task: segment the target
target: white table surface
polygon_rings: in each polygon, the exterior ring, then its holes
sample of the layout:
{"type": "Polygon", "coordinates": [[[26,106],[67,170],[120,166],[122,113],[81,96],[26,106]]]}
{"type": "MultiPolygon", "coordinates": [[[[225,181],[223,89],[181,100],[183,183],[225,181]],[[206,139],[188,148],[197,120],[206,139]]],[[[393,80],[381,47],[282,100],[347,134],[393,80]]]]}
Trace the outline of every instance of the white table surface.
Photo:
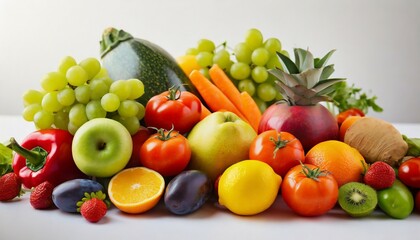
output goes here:
{"type": "MultiPolygon", "coordinates": [[[[29,192],[20,199],[9,202],[0,202],[0,240],[25,239],[64,239],[143,239],[232,239],[236,240],[247,239],[256,239],[260,240],[269,239],[348,239],[419,239],[420,214],[415,213],[403,221],[390,218],[378,210],[368,217],[362,218],[349,218],[340,208],[335,208],[325,215],[313,218],[306,218],[297,216],[288,209],[280,197],[270,209],[258,215],[245,217],[235,215],[225,210],[219,209],[210,203],[191,215],[183,216],[175,216],[169,213],[161,203],[150,211],[139,215],[130,215],[122,213],[114,208],[110,209],[106,216],[99,223],[93,224],[89,223],[77,214],[71,214],[62,212],[57,209],[49,210],[36,210],[31,207],[29,201],[29,192]]],[[[5,141],[13,135],[18,141],[34,130],[33,125],[24,121],[20,116],[0,116],[0,141],[5,141]]],[[[410,137],[420,137],[420,124],[394,124],[400,131],[410,137]]]]}

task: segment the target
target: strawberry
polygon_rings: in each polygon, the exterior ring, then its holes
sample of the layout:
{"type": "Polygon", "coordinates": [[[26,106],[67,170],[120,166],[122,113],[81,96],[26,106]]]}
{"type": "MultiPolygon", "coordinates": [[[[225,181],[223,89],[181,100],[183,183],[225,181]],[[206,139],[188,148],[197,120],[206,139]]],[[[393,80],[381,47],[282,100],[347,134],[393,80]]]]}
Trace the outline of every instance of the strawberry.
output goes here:
{"type": "Polygon", "coordinates": [[[20,196],[21,192],[21,184],[22,184],[20,179],[15,173],[11,172],[4,175],[0,178],[0,201],[8,201],[13,199],[16,197],[20,196]]]}
{"type": "Polygon", "coordinates": [[[54,187],[54,185],[47,181],[45,181],[34,188],[30,196],[30,203],[34,209],[46,209],[50,208],[54,205],[52,199],[52,194],[54,187]]]}
{"type": "Polygon", "coordinates": [[[363,179],[366,184],[377,190],[387,188],[392,186],[396,178],[396,175],[394,169],[388,164],[384,162],[380,161],[373,163],[368,169],[365,174],[363,179]]]}
{"type": "Polygon", "coordinates": [[[78,209],[78,210],[85,219],[90,222],[95,223],[102,219],[106,214],[107,210],[107,205],[104,200],[105,200],[106,195],[100,191],[99,191],[95,193],[94,192],[90,193],[85,193],[85,197],[80,201],[77,203],[78,209]]]}

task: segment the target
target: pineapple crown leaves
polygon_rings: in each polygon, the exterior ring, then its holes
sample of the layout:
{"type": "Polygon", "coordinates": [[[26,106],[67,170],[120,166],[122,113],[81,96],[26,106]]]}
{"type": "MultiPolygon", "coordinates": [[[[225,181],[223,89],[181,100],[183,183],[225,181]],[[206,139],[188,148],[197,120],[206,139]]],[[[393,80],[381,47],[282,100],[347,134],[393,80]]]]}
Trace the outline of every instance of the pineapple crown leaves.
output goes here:
{"type": "Polygon", "coordinates": [[[318,58],[314,59],[312,53],[307,50],[298,48],[294,49],[295,59],[295,63],[288,57],[278,52],[277,54],[280,59],[284,70],[278,69],[270,69],[269,73],[277,79],[276,83],[281,94],[287,96],[287,101],[292,105],[313,105],[322,101],[331,101],[331,98],[327,94],[331,93],[334,89],[334,84],[346,80],[343,78],[329,78],[334,71],[334,64],[326,65],[329,59],[336,50],[332,50],[320,59],[318,58]]]}
{"type": "Polygon", "coordinates": [[[78,208],[77,207],[77,212],[80,212],[81,208],[82,205],[86,202],[95,198],[96,198],[100,200],[104,201],[108,208],[110,205],[109,201],[106,200],[106,194],[101,191],[96,191],[98,192],[92,192],[90,193],[86,192],[84,193],[84,197],[79,201],[76,204],[78,208]]]}

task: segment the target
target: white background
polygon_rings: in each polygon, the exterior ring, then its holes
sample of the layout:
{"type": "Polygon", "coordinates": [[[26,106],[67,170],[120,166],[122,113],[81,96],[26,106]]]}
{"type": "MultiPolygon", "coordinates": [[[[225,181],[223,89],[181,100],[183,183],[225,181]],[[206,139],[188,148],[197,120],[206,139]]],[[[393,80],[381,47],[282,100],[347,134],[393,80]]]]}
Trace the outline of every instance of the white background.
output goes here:
{"type": "Polygon", "coordinates": [[[103,30],[110,26],[124,29],[139,38],[143,38],[156,43],[175,56],[182,55],[187,48],[193,47],[200,38],[209,38],[218,43],[225,41],[232,46],[241,41],[246,30],[253,27],[260,29],[265,37],[278,37],[282,42],[285,49],[291,52],[294,47],[308,48],[317,56],[322,56],[331,49],[338,49],[329,62],[335,64],[335,77],[346,77],[349,83],[354,83],[359,87],[378,96],[378,102],[385,110],[380,114],[369,112],[369,114],[394,122],[420,122],[420,79],[419,75],[420,55],[420,0],[341,0],[296,1],[290,0],[215,0],[211,1],[191,0],[146,0],[142,1],[76,0],[69,1],[57,0],[0,0],[0,114],[19,114],[23,110],[21,94],[29,88],[40,89],[39,82],[44,74],[55,69],[63,56],[70,55],[79,60],[89,57],[99,57],[99,41],[103,30]]]}

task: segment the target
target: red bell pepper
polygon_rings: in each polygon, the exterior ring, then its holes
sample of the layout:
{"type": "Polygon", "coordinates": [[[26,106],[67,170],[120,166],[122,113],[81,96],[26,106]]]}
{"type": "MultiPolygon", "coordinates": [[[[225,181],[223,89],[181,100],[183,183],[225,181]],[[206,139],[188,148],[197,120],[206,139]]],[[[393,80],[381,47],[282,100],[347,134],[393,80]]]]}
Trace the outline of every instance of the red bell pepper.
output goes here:
{"type": "Polygon", "coordinates": [[[12,165],[14,171],[21,179],[24,186],[28,188],[34,187],[47,180],[55,186],[65,181],[77,178],[83,178],[85,176],[76,166],[72,156],[72,149],[71,147],[73,136],[67,131],[59,129],[46,129],[33,132],[26,137],[20,145],[12,138],[11,140],[11,147],[16,154],[15,154],[12,165]]]}

